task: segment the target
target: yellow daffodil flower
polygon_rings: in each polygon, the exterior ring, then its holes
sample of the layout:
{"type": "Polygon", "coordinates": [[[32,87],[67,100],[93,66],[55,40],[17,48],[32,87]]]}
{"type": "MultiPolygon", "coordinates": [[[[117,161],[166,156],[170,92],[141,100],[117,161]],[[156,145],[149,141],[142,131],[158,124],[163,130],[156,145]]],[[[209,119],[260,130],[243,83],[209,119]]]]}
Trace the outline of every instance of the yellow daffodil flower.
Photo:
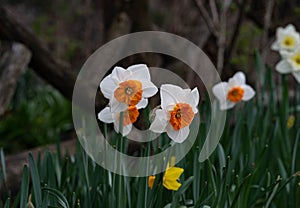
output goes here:
{"type": "MultiPolygon", "coordinates": [[[[173,190],[176,191],[181,187],[181,183],[178,182],[179,178],[183,172],[184,170],[184,169],[177,167],[167,167],[166,171],[163,178],[163,186],[169,190],[173,190]]],[[[149,176],[148,179],[148,186],[152,189],[155,180],[155,176],[149,176]]]]}

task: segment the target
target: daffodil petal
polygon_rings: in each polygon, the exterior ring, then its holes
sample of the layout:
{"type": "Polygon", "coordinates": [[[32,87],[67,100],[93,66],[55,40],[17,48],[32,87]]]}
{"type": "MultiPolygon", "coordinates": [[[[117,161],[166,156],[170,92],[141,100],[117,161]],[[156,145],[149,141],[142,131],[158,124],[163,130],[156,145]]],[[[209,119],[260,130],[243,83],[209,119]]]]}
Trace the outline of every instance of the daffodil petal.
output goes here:
{"type": "Polygon", "coordinates": [[[271,45],[271,49],[277,51],[281,48],[280,47],[278,43],[279,42],[275,42],[271,45]]]}
{"type": "Polygon", "coordinates": [[[98,119],[103,122],[107,123],[111,123],[114,122],[113,115],[111,112],[109,107],[105,107],[102,111],[101,110],[99,114],[98,112],[98,119]]]}
{"type": "Polygon", "coordinates": [[[163,84],[160,89],[161,101],[161,105],[162,109],[166,109],[168,105],[169,106],[173,104],[177,103],[176,95],[182,90],[180,87],[174,85],[168,84],[163,84]]]}
{"type": "Polygon", "coordinates": [[[125,104],[127,103],[122,103],[116,100],[114,96],[112,96],[110,100],[110,104],[109,102],[111,108],[111,112],[116,113],[122,112],[126,110],[129,107],[125,104]]]}
{"type": "Polygon", "coordinates": [[[293,26],[295,25],[290,24],[288,25],[287,25],[285,29],[286,33],[295,33],[296,31],[295,27],[293,26]]]}
{"type": "Polygon", "coordinates": [[[172,190],[176,191],[181,187],[181,183],[180,183],[177,181],[173,181],[165,180],[163,183],[164,187],[168,189],[168,190],[172,190]]]}
{"type": "Polygon", "coordinates": [[[120,82],[124,81],[125,78],[128,73],[126,73],[126,70],[124,68],[120,67],[115,67],[112,72],[110,76],[111,78],[115,83],[117,86],[120,82]]]}
{"type": "Polygon", "coordinates": [[[236,104],[228,100],[224,101],[226,102],[222,101],[224,102],[220,102],[220,109],[223,110],[227,110],[233,108],[235,105],[236,104]]]}
{"type": "Polygon", "coordinates": [[[141,101],[136,105],[137,109],[145,108],[148,104],[148,99],[141,99],[141,101]]]}
{"type": "Polygon", "coordinates": [[[214,86],[213,85],[212,91],[213,93],[220,102],[222,102],[226,101],[227,97],[228,89],[227,91],[228,87],[228,86],[227,82],[223,82],[219,83],[214,86]]]}
{"type": "Polygon", "coordinates": [[[160,133],[165,132],[166,127],[168,123],[167,118],[166,120],[165,112],[163,110],[159,109],[157,110],[156,111],[156,115],[154,120],[151,124],[149,129],[154,132],[156,133],[160,133]]]}
{"type": "Polygon", "coordinates": [[[172,180],[178,180],[181,175],[184,171],[184,169],[183,168],[175,167],[171,167],[167,169],[166,170],[164,177],[165,179],[172,180]]]}
{"type": "MultiPolygon", "coordinates": [[[[130,132],[132,128],[132,124],[127,124],[129,125],[123,126],[122,132],[122,136],[127,136],[130,132]]],[[[120,126],[120,125],[119,121],[115,121],[114,124],[114,128],[116,132],[121,133],[119,128],[120,126]]]]}
{"type": "Polygon", "coordinates": [[[167,134],[173,141],[177,143],[181,143],[186,140],[189,134],[190,130],[189,131],[189,126],[187,126],[178,130],[179,131],[174,130],[172,126],[170,125],[168,125],[166,131],[167,129],[167,134]]]}
{"type": "Polygon", "coordinates": [[[143,93],[143,97],[144,97],[148,98],[153,96],[154,95],[158,92],[158,88],[151,82],[147,80],[143,80],[141,81],[142,83],[143,93]]]}
{"type": "Polygon", "coordinates": [[[189,104],[193,109],[194,113],[196,114],[198,111],[197,107],[199,102],[199,92],[197,88],[194,88],[193,90],[186,94],[188,95],[184,96],[186,97],[185,99],[185,103],[189,104]]]}
{"type": "Polygon", "coordinates": [[[174,167],[170,167],[172,168],[167,168],[164,177],[164,181],[163,183],[164,187],[170,190],[174,190],[176,191],[180,188],[181,184],[178,181],[179,178],[181,174],[182,174],[184,170],[182,168],[174,167]]]}
{"type": "Polygon", "coordinates": [[[255,92],[252,87],[248,86],[250,85],[245,85],[244,88],[244,95],[242,99],[243,101],[247,101],[254,97],[255,93],[255,92]]]}
{"type": "Polygon", "coordinates": [[[294,72],[292,73],[295,78],[299,84],[300,82],[300,72],[294,72]]]}
{"type": "Polygon", "coordinates": [[[100,89],[104,96],[106,98],[110,99],[114,91],[117,86],[117,84],[112,80],[110,76],[105,77],[101,82],[100,85],[100,89]]]}
{"type": "Polygon", "coordinates": [[[284,74],[292,72],[293,70],[290,64],[285,60],[281,60],[276,66],[277,67],[275,67],[278,72],[284,74]]]}
{"type": "Polygon", "coordinates": [[[240,85],[244,85],[246,80],[245,75],[243,72],[239,71],[240,72],[235,73],[233,77],[229,79],[228,83],[228,87],[238,86],[240,85]]]}
{"type": "Polygon", "coordinates": [[[134,79],[138,80],[147,79],[145,80],[150,80],[150,75],[149,70],[147,66],[148,65],[142,64],[135,64],[137,65],[133,65],[127,68],[127,72],[128,71],[132,72],[132,75],[134,79]]]}
{"type": "Polygon", "coordinates": [[[280,56],[281,54],[282,59],[286,59],[287,58],[293,54],[293,51],[281,50],[279,50],[280,56]]]}

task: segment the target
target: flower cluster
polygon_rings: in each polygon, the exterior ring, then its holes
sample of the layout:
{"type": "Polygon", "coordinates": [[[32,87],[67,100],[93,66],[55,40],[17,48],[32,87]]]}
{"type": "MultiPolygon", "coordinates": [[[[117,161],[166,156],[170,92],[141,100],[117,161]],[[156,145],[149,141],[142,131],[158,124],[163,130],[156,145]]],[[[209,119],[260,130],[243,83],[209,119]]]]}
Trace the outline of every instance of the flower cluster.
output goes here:
{"type": "Polygon", "coordinates": [[[276,70],[279,72],[284,74],[291,73],[300,84],[300,34],[298,33],[293,25],[290,24],[284,28],[280,27],[277,29],[276,34],[276,39],[274,43],[272,44],[271,49],[272,49],[279,52],[282,58],[282,59],[276,66],[276,70]]]}
{"type": "MultiPolygon", "coordinates": [[[[106,123],[114,123],[115,132],[119,132],[124,136],[128,135],[132,129],[132,125],[138,118],[139,114],[138,110],[147,106],[149,98],[157,93],[158,89],[151,81],[149,71],[147,66],[143,64],[138,64],[125,69],[119,67],[115,67],[110,75],[104,78],[100,84],[100,88],[105,98],[109,98],[109,106],[103,109],[98,115],[98,119],[106,123]],[[120,132],[120,127],[122,127],[122,132],[120,132]]],[[[150,130],[157,133],[161,133],[166,132],[171,139],[178,143],[182,142],[189,136],[189,127],[195,115],[198,111],[197,106],[199,102],[199,93],[197,88],[192,90],[188,89],[183,89],[177,86],[169,84],[165,84],[160,87],[161,105],[161,109],[157,109],[155,113],[156,117],[150,127],[150,130]]]]}
{"type": "MultiPolygon", "coordinates": [[[[156,94],[158,89],[151,81],[150,74],[147,66],[143,64],[137,64],[126,69],[119,67],[115,67],[110,75],[104,78],[100,84],[100,88],[105,98],[109,98],[109,106],[103,109],[98,115],[98,119],[106,123],[114,123],[115,132],[120,132],[123,136],[127,136],[131,131],[133,123],[136,122],[139,116],[139,109],[144,108],[148,105],[148,98],[156,94]]],[[[198,111],[197,107],[199,103],[200,96],[197,88],[192,89],[182,89],[181,87],[170,84],[163,84],[160,88],[161,105],[155,109],[155,117],[150,126],[150,130],[156,133],[161,133],[166,132],[170,139],[177,143],[181,143],[186,140],[190,132],[189,127],[198,111]]],[[[222,82],[215,85],[212,90],[214,94],[219,101],[221,110],[229,109],[241,101],[247,101],[254,97],[255,92],[246,82],[245,74],[242,72],[238,72],[227,82],[222,82]]]]}

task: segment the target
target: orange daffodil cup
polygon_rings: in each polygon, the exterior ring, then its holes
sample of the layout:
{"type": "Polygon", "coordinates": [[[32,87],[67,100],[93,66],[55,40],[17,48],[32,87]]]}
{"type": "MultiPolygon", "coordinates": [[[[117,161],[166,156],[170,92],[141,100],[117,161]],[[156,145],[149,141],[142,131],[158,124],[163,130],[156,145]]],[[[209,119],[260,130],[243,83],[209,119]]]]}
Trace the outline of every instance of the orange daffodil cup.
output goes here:
{"type": "Polygon", "coordinates": [[[151,82],[150,78],[150,74],[148,68],[145,64],[138,64],[129,67],[125,69],[121,67],[115,67],[110,75],[104,78],[100,84],[100,88],[104,96],[109,99],[109,107],[104,108],[98,115],[98,119],[106,123],[114,123],[115,132],[119,132],[120,120],[122,111],[123,115],[123,122],[122,120],[123,128],[122,135],[125,136],[129,134],[132,128],[132,124],[136,121],[139,115],[138,109],[145,108],[148,103],[147,97],[148,98],[156,94],[158,90],[156,86],[151,82]]]}
{"type": "Polygon", "coordinates": [[[169,137],[176,143],[182,143],[188,136],[190,131],[189,126],[193,120],[194,116],[198,111],[197,106],[199,102],[199,93],[197,87],[192,90],[188,89],[183,89],[177,86],[169,84],[165,84],[160,87],[161,105],[161,109],[157,109],[155,113],[155,118],[150,127],[150,130],[156,133],[161,133],[166,132],[169,137]]]}
{"type": "Polygon", "coordinates": [[[243,72],[238,72],[231,78],[230,78],[228,82],[223,82],[219,83],[212,88],[213,93],[219,101],[221,110],[226,110],[232,108],[238,103],[241,101],[247,101],[254,97],[255,93],[255,91],[250,86],[246,84],[246,80],[245,75],[243,72]]]}
{"type": "Polygon", "coordinates": [[[275,67],[278,72],[284,74],[290,73],[294,76],[298,83],[300,83],[300,34],[298,33],[293,25],[290,24],[284,28],[280,27],[277,29],[276,34],[276,39],[274,43],[272,44],[271,49],[279,52],[282,58],[282,59],[275,67]]]}

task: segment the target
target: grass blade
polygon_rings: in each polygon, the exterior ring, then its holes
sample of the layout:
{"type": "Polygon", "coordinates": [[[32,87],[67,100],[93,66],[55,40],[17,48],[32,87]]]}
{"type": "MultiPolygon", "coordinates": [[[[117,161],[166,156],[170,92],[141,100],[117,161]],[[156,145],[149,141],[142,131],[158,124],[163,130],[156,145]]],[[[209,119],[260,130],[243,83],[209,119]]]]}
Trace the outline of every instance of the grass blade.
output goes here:
{"type": "Polygon", "coordinates": [[[29,184],[29,176],[28,169],[27,165],[24,165],[23,172],[21,188],[21,195],[20,204],[20,208],[26,208],[27,200],[28,196],[29,184]]]}
{"type": "Polygon", "coordinates": [[[10,206],[10,198],[8,198],[5,203],[4,208],[9,208],[10,206]]]}
{"type": "Polygon", "coordinates": [[[55,189],[47,187],[43,187],[42,190],[42,191],[46,191],[51,195],[55,197],[58,201],[58,202],[61,206],[65,208],[69,208],[69,204],[67,200],[63,194],[59,191],[55,189]]]}
{"type": "Polygon", "coordinates": [[[35,207],[41,207],[42,205],[42,195],[41,190],[40,179],[34,159],[31,152],[30,154],[29,152],[29,160],[31,175],[32,180],[33,188],[35,203],[35,207]]]}

